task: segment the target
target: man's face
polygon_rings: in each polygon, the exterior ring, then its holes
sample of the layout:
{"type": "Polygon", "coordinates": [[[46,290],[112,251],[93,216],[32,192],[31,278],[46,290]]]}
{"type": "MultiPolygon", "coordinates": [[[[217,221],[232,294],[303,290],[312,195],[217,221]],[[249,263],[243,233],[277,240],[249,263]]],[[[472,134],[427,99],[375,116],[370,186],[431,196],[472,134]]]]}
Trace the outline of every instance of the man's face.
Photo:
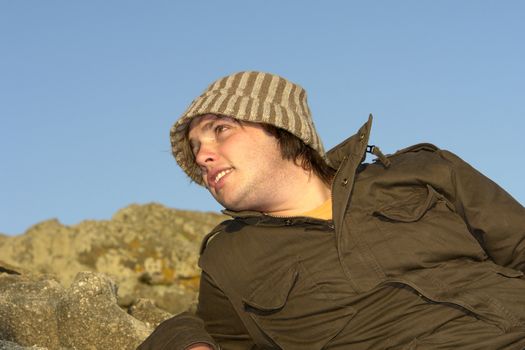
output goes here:
{"type": "Polygon", "coordinates": [[[290,161],[282,159],[277,139],[265,131],[263,127],[256,123],[241,123],[231,118],[209,114],[194,118],[190,124],[188,136],[196,161],[202,172],[203,181],[214,198],[226,208],[237,211],[241,210],[272,211],[278,203],[282,193],[279,189],[286,185],[287,179],[285,173],[292,165],[290,161]]]}

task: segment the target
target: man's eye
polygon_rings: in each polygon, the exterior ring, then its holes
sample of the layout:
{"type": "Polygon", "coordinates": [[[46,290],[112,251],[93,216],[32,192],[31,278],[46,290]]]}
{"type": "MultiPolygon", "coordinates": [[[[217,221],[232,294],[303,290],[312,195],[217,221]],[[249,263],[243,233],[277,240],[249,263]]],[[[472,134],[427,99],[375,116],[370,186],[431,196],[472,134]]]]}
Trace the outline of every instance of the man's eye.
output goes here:
{"type": "Polygon", "coordinates": [[[217,135],[218,134],[226,130],[227,128],[227,126],[222,124],[220,125],[215,126],[214,131],[217,135]]]}

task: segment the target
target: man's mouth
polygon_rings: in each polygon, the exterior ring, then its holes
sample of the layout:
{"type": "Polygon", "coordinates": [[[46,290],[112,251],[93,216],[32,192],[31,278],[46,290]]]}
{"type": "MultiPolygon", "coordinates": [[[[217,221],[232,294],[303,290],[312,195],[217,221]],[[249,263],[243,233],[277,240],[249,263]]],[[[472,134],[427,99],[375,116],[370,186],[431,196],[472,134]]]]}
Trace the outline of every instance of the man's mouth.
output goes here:
{"type": "Polygon", "coordinates": [[[214,185],[218,185],[216,184],[226,175],[233,171],[233,168],[227,168],[229,169],[225,169],[219,172],[212,178],[213,182],[214,185]]]}
{"type": "Polygon", "coordinates": [[[232,169],[227,169],[225,170],[224,170],[218,173],[215,178],[214,181],[217,182],[224,176],[232,171],[232,169]]]}

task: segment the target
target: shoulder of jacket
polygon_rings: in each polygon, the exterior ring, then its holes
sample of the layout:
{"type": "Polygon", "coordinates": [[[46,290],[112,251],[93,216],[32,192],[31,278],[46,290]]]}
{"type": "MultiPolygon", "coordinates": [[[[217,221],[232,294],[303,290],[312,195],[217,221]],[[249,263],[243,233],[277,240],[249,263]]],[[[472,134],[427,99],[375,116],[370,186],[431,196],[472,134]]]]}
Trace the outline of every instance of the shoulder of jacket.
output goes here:
{"type": "Polygon", "coordinates": [[[419,143],[402,149],[397,151],[393,154],[389,155],[389,157],[407,153],[424,151],[429,152],[435,152],[440,151],[440,148],[430,143],[419,143]]]}
{"type": "Polygon", "coordinates": [[[202,255],[210,241],[225,230],[228,226],[230,224],[234,221],[233,219],[229,219],[224,221],[219,224],[206,235],[203,239],[200,247],[199,254],[202,255]]]}

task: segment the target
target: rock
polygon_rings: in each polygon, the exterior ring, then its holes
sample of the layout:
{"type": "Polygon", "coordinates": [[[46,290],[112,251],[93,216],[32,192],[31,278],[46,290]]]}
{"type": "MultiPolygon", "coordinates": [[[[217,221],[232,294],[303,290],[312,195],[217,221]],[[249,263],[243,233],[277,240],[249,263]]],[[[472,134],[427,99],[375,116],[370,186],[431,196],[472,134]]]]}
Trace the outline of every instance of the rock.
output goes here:
{"type": "Polygon", "coordinates": [[[129,314],[139,320],[146,323],[146,325],[155,328],[159,324],[165,320],[173,316],[173,315],[161,309],[156,306],[153,300],[149,299],[139,299],[135,301],[135,302],[128,310],[129,314]]]}
{"type": "Polygon", "coordinates": [[[11,237],[0,234],[0,350],[41,349],[57,350],[80,349],[135,349],[159,323],[177,313],[194,309],[198,291],[200,271],[197,266],[200,243],[204,235],[226,217],[218,214],[175,210],[154,203],[145,205],[132,205],[117,212],[111,220],[97,221],[89,220],[73,226],[64,226],[55,218],[34,225],[22,235],[11,237]]]}
{"type": "Polygon", "coordinates": [[[23,270],[24,272],[24,269],[22,269],[16,266],[14,266],[5,262],[1,260],[0,261],[0,273],[13,274],[20,275],[23,270]]]}
{"type": "Polygon", "coordinates": [[[0,350],[48,350],[45,348],[43,348],[35,346],[27,347],[21,346],[18,344],[8,341],[0,340],[0,350]]]}
{"type": "MultiPolygon", "coordinates": [[[[117,305],[117,287],[112,280],[103,274],[90,272],[79,273],[69,288],[65,289],[55,280],[46,275],[34,276],[0,274],[0,338],[5,341],[2,346],[8,349],[17,349],[34,345],[52,350],[73,349],[135,349],[153,330],[153,326],[131,316],[117,305]]],[[[152,310],[152,315],[147,315],[147,305],[143,305],[142,312],[144,318],[154,319],[160,315],[158,310],[152,310]]],[[[172,316],[166,313],[165,317],[172,316]]]]}
{"type": "Polygon", "coordinates": [[[117,288],[113,281],[102,274],[96,274],[88,272],[78,274],[68,291],[62,298],[57,308],[57,316],[59,331],[60,346],[76,349],[134,349],[154,330],[142,322],[129,315],[117,305],[117,288]]]}
{"type": "Polygon", "coordinates": [[[63,286],[69,286],[78,272],[83,271],[102,272],[110,276],[119,286],[119,306],[128,307],[140,298],[154,299],[155,304],[171,313],[176,313],[186,310],[196,299],[200,272],[197,266],[198,252],[202,237],[226,217],[213,213],[203,213],[171,209],[158,204],[152,203],[144,205],[131,205],[118,211],[111,220],[96,221],[88,220],[73,226],[65,226],[55,219],[48,220],[32,226],[23,235],[11,237],[0,237],[0,255],[5,263],[35,272],[55,275],[63,286]]]}
{"type": "Polygon", "coordinates": [[[46,276],[42,276],[35,278],[19,275],[0,274],[0,339],[11,341],[26,346],[37,345],[54,349],[59,349],[58,326],[56,318],[56,308],[64,293],[64,288],[55,280],[46,276]]]}

